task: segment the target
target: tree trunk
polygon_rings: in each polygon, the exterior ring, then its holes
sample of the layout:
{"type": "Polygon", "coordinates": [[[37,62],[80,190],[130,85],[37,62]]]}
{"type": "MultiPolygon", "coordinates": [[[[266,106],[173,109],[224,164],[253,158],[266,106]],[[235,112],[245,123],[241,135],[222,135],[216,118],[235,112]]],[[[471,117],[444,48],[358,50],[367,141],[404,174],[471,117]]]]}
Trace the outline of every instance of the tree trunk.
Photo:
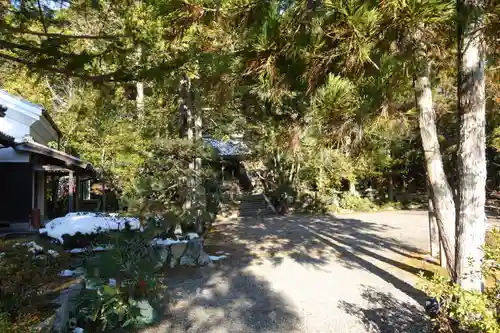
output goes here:
{"type": "MultiPolygon", "coordinates": [[[[136,84],[136,98],[137,118],[141,121],[142,121],[144,117],[144,83],[141,81],[137,81],[136,84]]],[[[141,45],[137,45],[137,64],[139,67],[144,60],[143,50],[141,45]]],[[[140,6],[141,4],[141,0],[137,1],[136,2],[136,6],[140,6]]]]}
{"type": "Polygon", "coordinates": [[[393,202],[395,201],[394,190],[394,185],[392,172],[389,176],[388,191],[388,200],[389,202],[393,202]]]}
{"type": "MultiPolygon", "coordinates": [[[[193,111],[192,107],[193,105],[192,100],[191,81],[186,75],[185,78],[187,83],[186,86],[187,95],[186,102],[187,109],[186,107],[187,136],[187,140],[192,144],[194,143],[193,115],[193,111]]],[[[190,160],[188,166],[189,172],[187,182],[188,180],[188,195],[186,199],[185,205],[185,209],[190,210],[192,207],[193,196],[194,184],[194,179],[195,165],[194,160],[190,160]]]]}
{"type": "Polygon", "coordinates": [[[485,51],[483,37],[484,13],[484,1],[478,0],[459,0],[457,4],[458,12],[459,53],[458,72],[458,111],[460,128],[458,150],[458,181],[456,239],[456,282],[467,290],[481,291],[483,286],[481,271],[481,262],[483,258],[483,253],[481,248],[484,244],[486,227],[485,204],[486,169],[485,140],[485,51]]]}
{"type": "Polygon", "coordinates": [[[144,117],[144,86],[143,82],[138,81],[136,84],[137,95],[136,97],[137,117],[141,121],[144,117]]]}
{"type": "Polygon", "coordinates": [[[432,94],[430,79],[430,64],[424,60],[421,67],[417,71],[418,75],[415,80],[415,92],[416,102],[419,112],[419,123],[428,181],[430,194],[432,201],[443,250],[446,257],[447,268],[451,276],[454,276],[454,244],[453,242],[455,234],[455,208],[452,191],[445,175],[435,122],[435,112],[433,107],[432,94]]]}
{"type": "MultiPolygon", "coordinates": [[[[429,199],[428,200],[428,215],[429,225],[430,247],[430,255],[434,258],[438,257],[440,249],[439,234],[436,218],[430,193],[429,186],[430,186],[427,181],[427,190],[429,199]]],[[[444,258],[444,252],[443,255],[444,258]]]]}
{"type": "MultiPolygon", "coordinates": [[[[193,125],[193,119],[191,81],[187,75],[183,73],[179,85],[179,115],[180,121],[179,132],[179,136],[186,139],[191,143],[193,143],[194,136],[193,125]]],[[[191,210],[192,206],[193,192],[193,180],[195,165],[193,160],[189,160],[187,167],[189,171],[187,176],[186,193],[186,197],[182,208],[186,210],[191,210]]]]}
{"type": "Polygon", "coordinates": [[[188,107],[187,102],[187,87],[186,89],[187,81],[187,77],[183,75],[179,83],[179,138],[186,138],[187,136],[188,125],[187,118],[187,111],[188,107]]]}
{"type": "MultiPolygon", "coordinates": [[[[201,177],[202,167],[202,159],[198,154],[195,159],[195,178],[194,187],[196,203],[196,232],[202,237],[205,233],[205,225],[203,219],[203,210],[205,207],[205,189],[203,185],[201,177]]],[[[202,145],[202,112],[201,108],[195,107],[198,97],[193,88],[192,101],[192,107],[194,114],[194,134],[196,145],[202,145]]]]}

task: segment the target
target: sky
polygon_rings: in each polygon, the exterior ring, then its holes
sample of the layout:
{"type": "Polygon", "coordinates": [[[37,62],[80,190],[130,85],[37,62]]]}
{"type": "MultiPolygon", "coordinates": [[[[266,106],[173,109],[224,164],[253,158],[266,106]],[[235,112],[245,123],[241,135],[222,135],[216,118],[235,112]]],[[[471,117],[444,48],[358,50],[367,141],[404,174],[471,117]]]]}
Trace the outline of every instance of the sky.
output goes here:
{"type": "MultiPolygon", "coordinates": [[[[66,8],[68,7],[70,3],[69,0],[40,0],[40,4],[45,7],[48,7],[49,9],[56,10],[66,8]]],[[[20,5],[22,0],[11,0],[11,3],[18,9],[20,5]]]]}

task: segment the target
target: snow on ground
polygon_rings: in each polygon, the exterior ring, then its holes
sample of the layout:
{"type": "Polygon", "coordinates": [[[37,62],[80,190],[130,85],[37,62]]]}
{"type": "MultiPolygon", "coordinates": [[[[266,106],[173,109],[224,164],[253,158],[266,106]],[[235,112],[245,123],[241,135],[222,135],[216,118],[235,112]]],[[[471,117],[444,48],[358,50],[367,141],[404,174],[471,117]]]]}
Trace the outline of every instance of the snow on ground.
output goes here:
{"type": "Polygon", "coordinates": [[[35,253],[41,252],[43,251],[43,247],[39,245],[35,242],[34,241],[30,241],[30,242],[21,243],[17,243],[14,245],[15,247],[19,246],[23,246],[27,247],[30,252],[35,253]]]}
{"type": "Polygon", "coordinates": [[[227,255],[221,255],[219,256],[209,256],[209,257],[212,261],[216,261],[227,258],[227,255]]]}
{"type": "Polygon", "coordinates": [[[64,270],[59,273],[59,276],[64,277],[70,277],[74,275],[75,273],[74,271],[67,269],[64,270]]]}
{"type": "Polygon", "coordinates": [[[39,230],[41,234],[45,233],[52,238],[57,239],[62,243],[64,242],[62,236],[65,234],[72,236],[79,232],[83,234],[91,234],[104,231],[119,230],[124,230],[127,224],[129,225],[131,229],[135,230],[140,228],[140,221],[136,218],[125,217],[107,216],[102,214],[90,213],[70,213],[65,216],[57,218],[46,224],[45,228],[39,230]]]}
{"type": "MultiPolygon", "coordinates": [[[[65,251],[71,254],[77,254],[84,253],[90,250],[90,248],[74,248],[70,250],[65,251]]],[[[112,244],[107,246],[97,246],[92,248],[91,250],[95,252],[102,252],[113,248],[112,244]]]]}
{"type": "Polygon", "coordinates": [[[173,244],[182,243],[186,243],[189,241],[185,240],[181,240],[165,239],[155,238],[151,241],[151,245],[162,246],[168,246],[173,244]]]}
{"type": "Polygon", "coordinates": [[[186,235],[190,240],[199,238],[199,235],[196,233],[187,233],[187,235],[186,235]]]}

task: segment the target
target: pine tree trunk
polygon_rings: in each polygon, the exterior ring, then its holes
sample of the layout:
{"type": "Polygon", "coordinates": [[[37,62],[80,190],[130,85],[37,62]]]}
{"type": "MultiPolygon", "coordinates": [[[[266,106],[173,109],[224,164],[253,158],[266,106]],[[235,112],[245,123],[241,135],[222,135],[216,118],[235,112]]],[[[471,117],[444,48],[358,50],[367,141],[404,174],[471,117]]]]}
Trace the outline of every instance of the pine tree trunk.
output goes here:
{"type": "Polygon", "coordinates": [[[430,65],[427,61],[422,61],[422,66],[417,70],[418,74],[415,80],[415,92],[416,102],[419,112],[419,123],[428,181],[430,186],[429,188],[440,236],[440,241],[446,258],[447,268],[452,277],[454,274],[454,258],[455,214],[455,207],[452,192],[445,174],[440,149],[435,121],[435,112],[433,107],[432,94],[430,79],[430,65]]]}
{"type": "Polygon", "coordinates": [[[484,244],[486,227],[485,204],[486,168],[485,141],[485,53],[483,37],[484,13],[484,1],[478,0],[459,0],[457,4],[458,14],[459,51],[458,74],[458,108],[460,128],[458,151],[458,191],[457,200],[458,210],[456,228],[457,237],[456,242],[456,282],[467,290],[481,291],[483,286],[482,279],[480,272],[483,255],[481,248],[484,244]]]}

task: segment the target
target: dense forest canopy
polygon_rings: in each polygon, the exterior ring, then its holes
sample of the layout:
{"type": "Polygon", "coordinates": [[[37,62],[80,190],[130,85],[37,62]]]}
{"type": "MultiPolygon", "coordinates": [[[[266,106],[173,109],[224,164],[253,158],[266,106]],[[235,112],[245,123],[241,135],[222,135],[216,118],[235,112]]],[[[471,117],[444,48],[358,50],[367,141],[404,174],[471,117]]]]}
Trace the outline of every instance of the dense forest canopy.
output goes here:
{"type": "MultiPolygon", "coordinates": [[[[304,198],[311,194],[325,206],[339,204],[333,199],[340,190],[350,193],[342,196],[340,206],[354,207],[363,202],[358,194],[372,188],[378,203],[413,200],[415,195],[430,192],[444,239],[450,273],[453,269],[455,226],[467,225],[464,220],[484,219],[484,199],[481,194],[475,202],[471,199],[482,190],[484,180],[489,194],[498,188],[500,136],[499,44],[500,6],[494,1],[387,0],[381,1],[343,0],[259,0],[137,0],[131,1],[95,0],[21,0],[13,2],[5,0],[0,3],[0,85],[8,91],[45,106],[64,132],[61,148],[91,161],[108,181],[126,197],[143,201],[142,209],[155,210],[152,200],[173,215],[186,217],[187,206],[181,202],[201,193],[190,188],[209,184],[210,172],[205,166],[212,157],[203,154],[200,144],[203,134],[222,139],[241,133],[255,153],[248,161],[249,168],[264,166],[263,186],[277,198],[304,198]],[[488,178],[474,168],[488,170],[488,178]],[[176,209],[164,208],[175,201],[176,209]]],[[[458,245],[465,229],[457,227],[458,245]]],[[[460,246],[456,256],[464,257],[460,246]]]]}

